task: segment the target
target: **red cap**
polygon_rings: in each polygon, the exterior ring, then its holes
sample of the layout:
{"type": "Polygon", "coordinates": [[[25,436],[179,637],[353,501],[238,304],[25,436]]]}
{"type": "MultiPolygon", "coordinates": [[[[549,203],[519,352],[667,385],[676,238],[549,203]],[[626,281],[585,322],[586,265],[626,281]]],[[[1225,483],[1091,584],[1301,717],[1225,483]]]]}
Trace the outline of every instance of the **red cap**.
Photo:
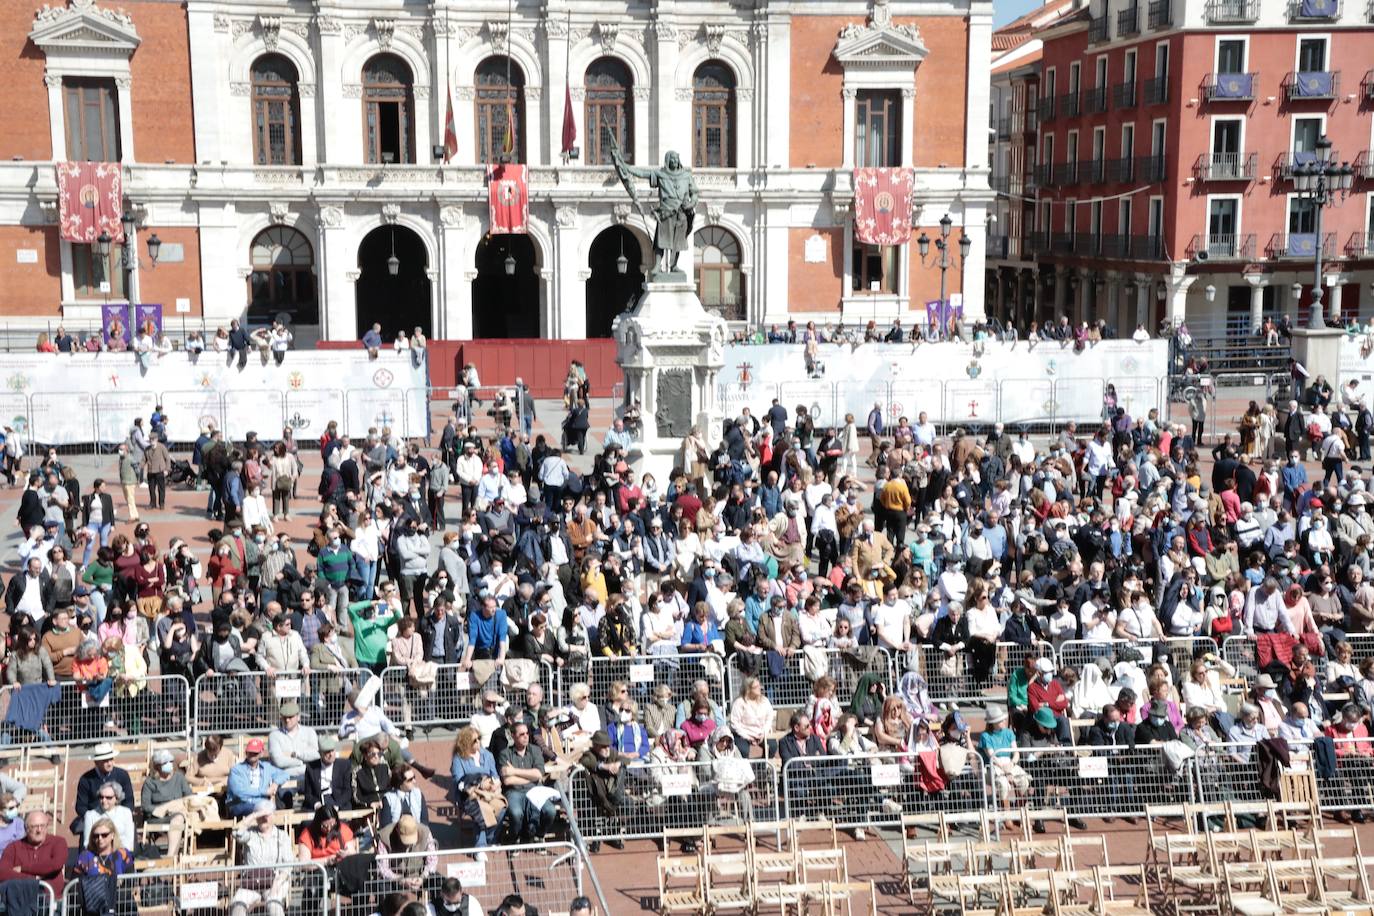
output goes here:
{"type": "Polygon", "coordinates": [[[258,738],[253,738],[248,741],[246,745],[246,752],[251,753],[262,753],[264,750],[264,742],[258,738]]]}
{"type": "Polygon", "coordinates": [[[1309,504],[1311,508],[1323,508],[1323,504],[1320,498],[1314,498],[1309,504]]]}

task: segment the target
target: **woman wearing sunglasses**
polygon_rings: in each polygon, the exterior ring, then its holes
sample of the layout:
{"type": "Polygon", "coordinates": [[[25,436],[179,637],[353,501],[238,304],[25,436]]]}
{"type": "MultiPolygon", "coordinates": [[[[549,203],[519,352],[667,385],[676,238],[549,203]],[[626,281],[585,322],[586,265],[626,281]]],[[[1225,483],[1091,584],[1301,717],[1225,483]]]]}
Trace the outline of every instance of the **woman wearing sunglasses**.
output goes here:
{"type": "Polygon", "coordinates": [[[97,807],[87,812],[83,822],[83,845],[89,845],[97,824],[104,820],[114,824],[119,835],[119,841],[124,848],[133,849],[135,842],[135,830],[131,809],[128,807],[123,788],[116,782],[110,781],[102,784],[97,791],[97,807]]]}
{"type": "Polygon", "coordinates": [[[73,874],[81,884],[84,911],[88,913],[129,913],[135,910],[130,887],[118,888],[117,881],[119,875],[131,874],[136,870],[132,851],[122,843],[119,830],[109,817],[101,817],[93,823],[85,849],[78,856],[73,874]]]}

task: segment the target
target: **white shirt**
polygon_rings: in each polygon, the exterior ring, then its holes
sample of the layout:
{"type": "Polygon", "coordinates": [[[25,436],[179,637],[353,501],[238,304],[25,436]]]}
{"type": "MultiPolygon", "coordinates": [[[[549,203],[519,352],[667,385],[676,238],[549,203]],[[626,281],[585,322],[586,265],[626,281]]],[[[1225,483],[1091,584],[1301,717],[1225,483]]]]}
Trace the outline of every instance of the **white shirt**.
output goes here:
{"type": "Polygon", "coordinates": [[[1160,637],[1160,627],[1157,617],[1149,605],[1129,607],[1119,613],[1118,618],[1127,633],[1134,639],[1150,639],[1160,637]]]}
{"type": "Polygon", "coordinates": [[[884,602],[873,605],[870,612],[875,630],[875,635],[880,645],[889,648],[896,648],[902,644],[903,624],[910,614],[910,606],[903,600],[899,598],[891,606],[884,602]]]}
{"type": "Polygon", "coordinates": [[[1080,618],[1082,623],[1085,640],[1103,641],[1111,639],[1116,619],[1115,611],[1105,607],[1100,609],[1091,601],[1087,601],[1080,607],[1080,618]]]}
{"type": "Polygon", "coordinates": [[[24,588],[23,595],[16,606],[16,610],[25,612],[36,621],[40,620],[46,615],[42,604],[40,582],[42,576],[30,576],[25,571],[24,588]]]}
{"type": "Polygon", "coordinates": [[[1103,476],[1112,465],[1112,451],[1109,443],[1102,442],[1095,437],[1088,442],[1087,449],[1087,466],[1090,476],[1103,476]]]}
{"type": "Polygon", "coordinates": [[[971,637],[977,637],[995,642],[1000,634],[1002,629],[998,613],[990,601],[988,606],[981,610],[975,605],[966,609],[965,615],[968,621],[969,632],[971,637]]]}
{"type": "Polygon", "coordinates": [[[825,646],[833,632],[833,624],[829,623],[820,612],[814,615],[804,612],[797,616],[803,644],[810,646],[825,646]]]}
{"type": "Polygon", "coordinates": [[[912,427],[914,439],[915,443],[929,448],[934,443],[936,430],[934,425],[928,421],[923,424],[918,424],[912,427]]]}

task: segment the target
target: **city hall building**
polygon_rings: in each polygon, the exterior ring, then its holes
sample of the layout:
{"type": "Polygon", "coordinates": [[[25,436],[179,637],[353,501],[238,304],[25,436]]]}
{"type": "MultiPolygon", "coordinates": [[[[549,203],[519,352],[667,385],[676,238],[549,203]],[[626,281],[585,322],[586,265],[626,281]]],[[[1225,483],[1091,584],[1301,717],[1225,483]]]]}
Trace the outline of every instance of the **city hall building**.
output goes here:
{"type": "Polygon", "coordinates": [[[685,263],[708,307],[739,323],[915,318],[939,293],[942,271],[918,253],[917,236],[938,237],[943,216],[972,243],[945,266],[948,291],[970,290],[965,315],[980,315],[987,206],[989,0],[661,0],[657,2],[340,0],[239,2],[70,0],[52,5],[0,4],[0,35],[5,35],[7,128],[0,141],[0,317],[7,329],[91,328],[107,303],[160,303],[165,319],[214,328],[240,316],[257,325],[286,314],[302,339],[352,339],[376,321],[390,334],[417,326],[434,338],[603,337],[635,294],[649,262],[653,191],[639,182],[641,209],[627,195],[610,164],[613,147],[636,165],[656,165],[672,149],[693,169],[701,196],[685,263]],[[901,245],[866,245],[855,232],[853,173],[858,166],[912,170],[911,238],[901,245]],[[58,166],[82,162],[118,164],[117,217],[105,239],[84,242],[65,225],[58,166]],[[525,234],[490,234],[486,169],[501,158],[526,166],[529,207],[525,234]]]}

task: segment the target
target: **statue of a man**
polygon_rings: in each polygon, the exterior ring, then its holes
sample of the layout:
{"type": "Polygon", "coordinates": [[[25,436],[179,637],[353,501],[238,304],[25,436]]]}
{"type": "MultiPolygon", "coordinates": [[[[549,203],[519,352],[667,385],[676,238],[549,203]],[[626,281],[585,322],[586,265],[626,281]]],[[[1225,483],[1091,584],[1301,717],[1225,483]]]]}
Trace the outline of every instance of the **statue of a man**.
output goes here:
{"type": "Polygon", "coordinates": [[[680,253],[690,245],[694,213],[699,197],[698,188],[690,171],[682,165],[679,155],[671,150],[666,154],[663,168],[641,168],[626,164],[617,149],[612,152],[613,163],[621,180],[629,186],[627,176],[647,179],[659,192],[654,243],[654,252],[659,264],[655,274],[676,272],[680,253]]]}

